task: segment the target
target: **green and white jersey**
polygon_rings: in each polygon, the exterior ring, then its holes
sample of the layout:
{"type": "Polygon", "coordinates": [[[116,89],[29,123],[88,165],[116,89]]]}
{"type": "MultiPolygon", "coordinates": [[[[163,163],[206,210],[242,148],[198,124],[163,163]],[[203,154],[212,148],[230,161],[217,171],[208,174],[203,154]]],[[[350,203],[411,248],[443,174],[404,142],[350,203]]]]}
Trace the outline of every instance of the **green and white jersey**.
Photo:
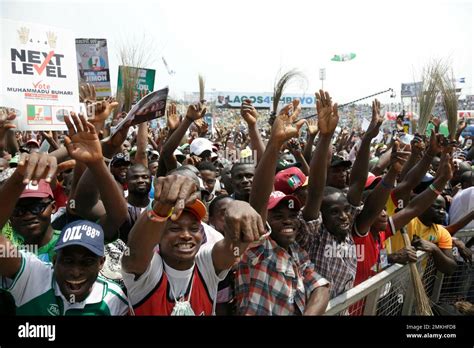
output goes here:
{"type": "Polygon", "coordinates": [[[35,254],[21,252],[22,256],[21,266],[14,279],[10,279],[3,277],[1,286],[13,296],[15,303],[17,315],[40,315],[48,316],[71,315],[126,315],[129,309],[128,302],[125,295],[118,285],[99,276],[94,284],[91,292],[87,298],[82,302],[72,303],[65,298],[61,292],[59,287],[54,278],[53,271],[53,264],[41,261],[35,254]]]}

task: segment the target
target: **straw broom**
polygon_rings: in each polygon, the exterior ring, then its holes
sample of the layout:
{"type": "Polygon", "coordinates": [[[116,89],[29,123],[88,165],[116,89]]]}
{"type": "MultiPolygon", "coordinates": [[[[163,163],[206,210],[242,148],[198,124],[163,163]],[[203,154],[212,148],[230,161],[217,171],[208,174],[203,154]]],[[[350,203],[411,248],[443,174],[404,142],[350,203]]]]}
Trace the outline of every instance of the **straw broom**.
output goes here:
{"type": "MultiPolygon", "coordinates": [[[[433,314],[432,309],[431,311],[430,301],[426,294],[420,275],[416,266],[416,263],[410,262],[409,265],[410,269],[411,277],[415,291],[416,307],[416,315],[432,316],[433,314]]],[[[401,231],[405,246],[406,247],[411,245],[407,232],[406,227],[402,227],[401,231]]]]}
{"type": "Polygon", "coordinates": [[[441,94],[443,99],[443,103],[446,114],[449,133],[449,137],[452,141],[455,136],[457,128],[457,107],[458,105],[457,100],[456,89],[454,76],[451,69],[451,71],[443,76],[440,76],[439,81],[441,94]]]}
{"type": "Polygon", "coordinates": [[[279,102],[286,86],[287,86],[290,81],[298,77],[300,78],[304,78],[303,73],[296,69],[292,69],[282,75],[274,85],[273,100],[272,109],[269,121],[270,125],[273,125],[274,120],[276,116],[279,102]]]}

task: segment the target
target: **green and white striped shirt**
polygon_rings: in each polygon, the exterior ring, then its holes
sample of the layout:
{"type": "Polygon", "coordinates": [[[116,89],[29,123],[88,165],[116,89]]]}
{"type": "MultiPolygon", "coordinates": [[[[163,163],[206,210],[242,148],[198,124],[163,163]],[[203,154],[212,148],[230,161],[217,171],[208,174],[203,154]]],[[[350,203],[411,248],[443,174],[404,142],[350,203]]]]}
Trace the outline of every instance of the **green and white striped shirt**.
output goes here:
{"type": "Polygon", "coordinates": [[[62,294],[59,287],[54,278],[53,271],[53,265],[42,261],[34,254],[21,252],[22,256],[21,266],[14,279],[2,278],[1,286],[12,295],[15,301],[16,311],[16,315],[34,315],[45,316],[76,315],[80,316],[87,315],[126,315],[129,309],[128,302],[125,295],[118,285],[99,276],[93,286],[91,292],[84,301],[75,303],[70,303],[62,294]]]}

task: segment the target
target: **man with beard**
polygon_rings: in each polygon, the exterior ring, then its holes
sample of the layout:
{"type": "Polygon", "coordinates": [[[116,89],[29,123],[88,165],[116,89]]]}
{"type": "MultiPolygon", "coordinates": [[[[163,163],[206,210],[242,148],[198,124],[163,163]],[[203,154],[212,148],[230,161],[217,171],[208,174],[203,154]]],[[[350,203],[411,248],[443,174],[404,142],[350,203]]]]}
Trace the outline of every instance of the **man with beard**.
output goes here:
{"type": "Polygon", "coordinates": [[[6,257],[0,258],[0,274],[3,278],[0,288],[9,292],[14,298],[17,315],[33,315],[48,316],[71,315],[126,315],[128,311],[128,302],[122,290],[117,285],[97,276],[104,262],[104,233],[101,226],[85,220],[78,220],[66,226],[62,231],[55,248],[56,254],[53,259],[53,264],[40,261],[35,255],[17,250],[6,237],[0,236],[0,248],[6,251],[6,257]]]}

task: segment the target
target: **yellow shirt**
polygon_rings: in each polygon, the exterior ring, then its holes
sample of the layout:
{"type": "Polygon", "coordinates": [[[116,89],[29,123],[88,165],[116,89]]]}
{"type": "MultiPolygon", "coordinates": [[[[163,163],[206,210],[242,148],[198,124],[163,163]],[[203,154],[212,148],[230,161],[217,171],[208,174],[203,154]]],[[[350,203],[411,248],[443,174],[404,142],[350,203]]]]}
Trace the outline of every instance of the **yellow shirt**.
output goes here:
{"type": "MultiPolygon", "coordinates": [[[[407,225],[407,232],[410,240],[412,241],[413,235],[418,235],[422,239],[429,241],[437,245],[441,249],[452,249],[452,238],[450,234],[442,225],[436,224],[429,226],[424,225],[418,218],[413,218],[407,225]]],[[[401,249],[405,246],[401,233],[398,233],[390,238],[391,249],[390,253],[396,252],[401,249]]]]}

